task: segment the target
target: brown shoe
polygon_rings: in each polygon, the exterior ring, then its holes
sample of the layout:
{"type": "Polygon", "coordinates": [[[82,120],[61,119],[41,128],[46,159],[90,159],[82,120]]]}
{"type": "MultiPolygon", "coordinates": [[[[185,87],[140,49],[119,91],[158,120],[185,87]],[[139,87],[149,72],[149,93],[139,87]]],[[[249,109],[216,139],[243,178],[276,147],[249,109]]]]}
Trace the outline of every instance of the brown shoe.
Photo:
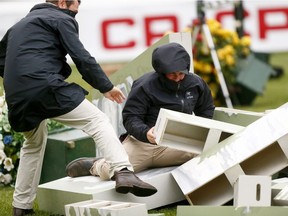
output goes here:
{"type": "Polygon", "coordinates": [[[19,216],[32,215],[36,213],[32,210],[34,209],[22,209],[14,207],[13,208],[13,216],[19,216]]]}
{"type": "Polygon", "coordinates": [[[90,170],[94,163],[96,161],[101,158],[91,157],[82,157],[84,158],[79,158],[72,161],[66,166],[66,172],[68,176],[72,177],[89,176],[91,175],[90,170]]]}
{"type": "Polygon", "coordinates": [[[140,180],[134,173],[126,169],[116,172],[115,173],[115,178],[116,184],[115,188],[118,193],[126,194],[129,192],[135,195],[136,196],[143,197],[150,196],[156,193],[157,189],[153,186],[140,180]]]}

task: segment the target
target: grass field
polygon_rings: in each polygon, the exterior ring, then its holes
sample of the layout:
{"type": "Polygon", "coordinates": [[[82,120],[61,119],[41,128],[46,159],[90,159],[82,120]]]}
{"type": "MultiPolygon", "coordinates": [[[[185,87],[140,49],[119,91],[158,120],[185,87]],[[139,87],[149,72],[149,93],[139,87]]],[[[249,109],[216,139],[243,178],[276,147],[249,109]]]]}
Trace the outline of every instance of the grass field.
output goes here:
{"type": "MultiPolygon", "coordinates": [[[[285,73],[279,78],[269,80],[266,86],[266,88],[262,95],[257,96],[254,102],[249,106],[239,106],[234,108],[255,111],[260,111],[260,112],[271,109],[274,109],[287,102],[288,100],[288,53],[278,53],[280,54],[275,54],[271,56],[271,64],[277,66],[283,67],[285,73]]],[[[9,187],[0,187],[0,216],[5,216],[11,215],[12,208],[11,206],[12,200],[13,188],[9,187]]],[[[176,203],[175,205],[171,205],[167,207],[155,210],[149,212],[154,213],[160,212],[165,213],[165,216],[176,216],[176,203]]],[[[47,216],[51,214],[39,211],[37,205],[37,201],[34,208],[36,211],[36,216],[47,216]]],[[[81,77],[74,72],[75,76],[70,78],[70,80],[77,80],[81,77]]],[[[92,88],[82,81],[80,83],[85,86],[88,91],[92,88]]],[[[46,201],[49,202],[49,200],[46,201]]]]}

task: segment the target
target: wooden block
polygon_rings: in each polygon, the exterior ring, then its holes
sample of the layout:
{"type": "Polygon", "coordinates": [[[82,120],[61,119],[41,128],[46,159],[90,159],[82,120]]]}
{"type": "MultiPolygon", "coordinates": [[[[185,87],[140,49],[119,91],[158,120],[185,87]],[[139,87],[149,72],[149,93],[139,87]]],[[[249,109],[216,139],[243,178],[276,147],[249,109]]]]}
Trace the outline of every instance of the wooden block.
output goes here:
{"type": "Polygon", "coordinates": [[[226,176],[226,177],[230,183],[233,188],[235,184],[236,183],[239,176],[241,175],[245,175],[244,171],[243,170],[239,164],[235,164],[237,165],[233,166],[225,171],[224,173],[226,176]]]}
{"type": "Polygon", "coordinates": [[[286,135],[281,137],[277,140],[277,141],[285,155],[286,155],[287,158],[288,156],[288,144],[287,146],[288,140],[288,135],[286,135]]]}
{"type": "Polygon", "coordinates": [[[197,205],[222,205],[233,199],[233,190],[229,180],[226,175],[225,172],[232,167],[239,165],[246,175],[272,175],[278,172],[287,166],[287,155],[277,140],[283,140],[282,137],[286,137],[288,133],[288,102],[282,106],[268,113],[249,125],[243,130],[232,135],[218,144],[212,147],[206,151],[172,171],[172,174],[190,204],[197,205]]]}
{"type": "MultiPolygon", "coordinates": [[[[135,216],[136,213],[137,215],[142,216],[147,216],[148,214],[146,209],[145,204],[135,203],[125,203],[121,204],[99,208],[100,216],[104,216],[108,215],[115,216],[135,216]]],[[[93,211],[93,206],[92,206],[88,208],[91,210],[89,211],[93,211]]],[[[86,214],[82,214],[81,216],[86,216],[86,214]]],[[[98,214],[96,214],[90,215],[93,216],[98,214]]]]}
{"type": "Polygon", "coordinates": [[[207,137],[204,143],[204,146],[202,151],[204,151],[208,149],[214,145],[220,142],[222,133],[223,133],[223,131],[219,129],[211,128],[208,132],[207,137]]]}
{"type": "Polygon", "coordinates": [[[237,109],[222,107],[216,107],[214,113],[213,119],[216,120],[229,123],[238,125],[243,126],[247,126],[253,122],[264,116],[265,113],[263,112],[255,112],[237,109]]]}
{"type": "Polygon", "coordinates": [[[234,206],[236,207],[251,206],[255,207],[256,206],[271,206],[271,178],[270,176],[248,175],[240,175],[234,186],[234,206]]]}
{"type": "Polygon", "coordinates": [[[108,216],[106,215],[113,216],[134,216],[136,211],[138,216],[147,216],[148,214],[145,204],[141,203],[118,202],[113,201],[93,200],[90,200],[86,201],[65,205],[65,212],[66,216],[108,216]]]}
{"type": "Polygon", "coordinates": [[[206,150],[210,147],[220,142],[235,133],[245,128],[244,127],[237,125],[227,123],[205,118],[174,111],[161,108],[156,122],[154,131],[156,138],[156,142],[160,145],[169,146],[169,147],[191,152],[199,154],[205,149],[206,150]]]}
{"type": "Polygon", "coordinates": [[[285,186],[273,199],[273,204],[277,205],[278,206],[288,206],[288,186],[285,186]]]}
{"type": "Polygon", "coordinates": [[[137,197],[132,194],[120,194],[115,191],[115,181],[101,181],[99,177],[90,176],[74,178],[67,177],[43,184],[39,185],[37,194],[37,198],[40,210],[51,212],[55,214],[64,214],[65,211],[64,206],[68,204],[75,203],[82,201],[94,199],[97,200],[105,200],[136,203],[146,203],[147,210],[156,208],[184,200],[185,198],[182,192],[170,172],[177,167],[167,167],[165,168],[158,168],[144,171],[137,174],[139,178],[151,184],[157,188],[158,192],[152,196],[146,197],[137,197]]]}
{"type": "Polygon", "coordinates": [[[81,215],[79,207],[81,206],[83,207],[91,205],[97,206],[95,205],[103,207],[104,206],[111,205],[112,202],[111,201],[97,200],[88,200],[86,201],[74,203],[69,204],[65,205],[65,216],[79,216],[81,215]]]}
{"type": "MultiPolygon", "coordinates": [[[[278,193],[280,193],[281,190],[285,188],[284,187],[288,186],[288,178],[286,177],[282,178],[280,178],[272,180],[272,187],[271,185],[272,193],[272,203],[274,198],[278,193]]],[[[274,205],[274,204],[275,203],[271,204],[274,205]]]]}

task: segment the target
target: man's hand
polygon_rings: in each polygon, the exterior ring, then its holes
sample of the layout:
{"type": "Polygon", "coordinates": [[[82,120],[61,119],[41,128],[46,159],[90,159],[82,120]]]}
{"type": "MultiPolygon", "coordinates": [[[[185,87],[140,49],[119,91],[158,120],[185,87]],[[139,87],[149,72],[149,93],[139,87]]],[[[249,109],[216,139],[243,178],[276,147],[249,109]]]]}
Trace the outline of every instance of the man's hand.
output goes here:
{"type": "Polygon", "coordinates": [[[146,133],[147,138],[151,144],[157,145],[156,140],[155,142],[156,137],[153,132],[154,131],[154,127],[152,127],[147,133],[147,135],[146,133]]]}
{"type": "Polygon", "coordinates": [[[109,99],[114,102],[115,101],[119,104],[123,102],[125,100],[125,96],[124,95],[120,89],[114,86],[113,89],[105,93],[103,93],[104,97],[109,99]]]}

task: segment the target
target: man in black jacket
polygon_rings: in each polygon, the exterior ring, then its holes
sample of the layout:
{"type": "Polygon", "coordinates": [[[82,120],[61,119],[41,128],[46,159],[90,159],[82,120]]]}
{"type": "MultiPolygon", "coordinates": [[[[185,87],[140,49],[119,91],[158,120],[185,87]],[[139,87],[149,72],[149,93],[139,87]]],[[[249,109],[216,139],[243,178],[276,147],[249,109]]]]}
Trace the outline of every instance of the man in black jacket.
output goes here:
{"type": "Polygon", "coordinates": [[[112,84],[96,61],[83,46],[79,39],[78,30],[78,24],[74,18],[78,11],[80,0],[46,0],[46,3],[38,4],[33,7],[27,16],[10,28],[0,42],[0,73],[3,77],[5,94],[8,107],[8,116],[12,129],[19,132],[23,132],[25,140],[21,149],[19,166],[13,199],[13,215],[23,215],[33,212],[32,208],[36,195],[36,190],[39,183],[41,168],[47,137],[46,119],[53,119],[74,128],[81,129],[92,137],[105,158],[111,165],[109,169],[109,177],[116,180],[116,191],[120,193],[126,193],[130,192],[137,196],[148,196],[156,193],[157,189],[141,180],[135,176],[127,155],[107,117],[101,111],[85,98],[88,92],[77,84],[64,81],[71,74],[71,69],[66,62],[66,53],[70,55],[83,79],[110,100],[120,103],[125,99],[123,93],[112,84]]]}
{"type": "Polygon", "coordinates": [[[147,73],[133,82],[133,85],[129,94],[122,113],[123,117],[123,123],[128,135],[123,142],[124,147],[129,155],[129,159],[135,171],[138,172],[149,168],[171,166],[180,165],[193,158],[195,154],[163,146],[157,145],[153,131],[160,109],[163,108],[212,119],[215,108],[210,90],[207,84],[197,74],[189,73],[190,65],[190,57],[184,47],[177,43],[170,43],[157,47],[152,54],[152,65],[156,72],[147,73]]]}
{"type": "MultiPolygon", "coordinates": [[[[215,108],[210,89],[203,79],[193,73],[189,73],[190,65],[190,57],[184,47],[177,43],[170,43],[157,47],[152,54],[152,65],[155,71],[145,74],[138,79],[134,81],[126,102],[122,112],[124,126],[127,131],[126,137],[122,143],[129,156],[129,160],[133,166],[135,172],[139,172],[150,168],[180,165],[193,158],[195,154],[159,145],[155,141],[154,128],[160,109],[163,108],[207,118],[212,118],[215,108]]],[[[78,162],[81,160],[86,161],[90,160],[90,165],[88,174],[104,176],[105,171],[110,163],[94,159],[93,164],[91,159],[84,158],[73,161],[67,166],[68,176],[70,172],[77,176],[78,162]]]]}

